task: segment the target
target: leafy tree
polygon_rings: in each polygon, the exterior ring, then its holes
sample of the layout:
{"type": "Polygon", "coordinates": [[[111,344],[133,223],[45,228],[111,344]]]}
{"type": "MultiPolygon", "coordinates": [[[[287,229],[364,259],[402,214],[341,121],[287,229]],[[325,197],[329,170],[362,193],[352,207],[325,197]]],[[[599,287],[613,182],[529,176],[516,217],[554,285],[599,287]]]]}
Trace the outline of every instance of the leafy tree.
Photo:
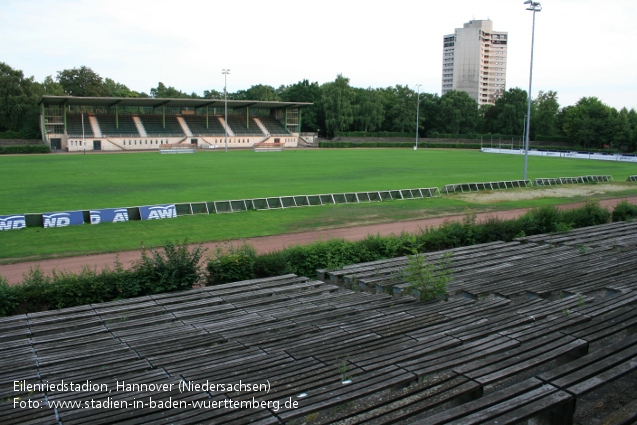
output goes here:
{"type": "Polygon", "coordinates": [[[221,99],[225,96],[223,96],[223,93],[218,92],[218,91],[213,89],[214,90],[204,90],[203,98],[206,99],[221,99]]]}
{"type": "Polygon", "coordinates": [[[634,152],[637,145],[637,112],[633,109],[629,109],[627,116],[631,130],[631,133],[629,149],[634,152]]]}
{"type": "MultiPolygon", "coordinates": [[[[249,100],[246,94],[246,90],[239,90],[233,93],[228,92],[227,94],[227,98],[229,99],[236,100],[249,100]]],[[[222,95],[221,98],[224,98],[224,95],[222,91],[222,95]]]]}
{"type": "Polygon", "coordinates": [[[486,133],[490,131],[487,127],[486,123],[491,114],[495,112],[494,105],[488,104],[483,104],[479,106],[478,113],[480,120],[479,131],[486,133]]]}
{"type": "Polygon", "coordinates": [[[559,105],[557,96],[557,92],[553,91],[544,92],[540,91],[536,100],[537,104],[537,113],[532,114],[532,122],[531,129],[535,134],[545,136],[557,136],[560,131],[558,125],[558,121],[559,105]]]}
{"type": "Polygon", "coordinates": [[[21,137],[28,138],[39,138],[40,136],[37,102],[40,97],[44,92],[42,85],[34,81],[33,77],[25,78],[22,71],[13,69],[7,64],[0,62],[0,131],[13,131],[21,133],[21,137]]]}
{"type": "Polygon", "coordinates": [[[120,97],[135,98],[140,97],[138,92],[133,91],[129,89],[125,84],[118,83],[113,80],[109,78],[105,78],[104,83],[104,87],[108,93],[108,96],[116,97],[120,97]]]}
{"type": "Polygon", "coordinates": [[[109,92],[104,85],[103,80],[98,74],[91,69],[85,66],[81,66],[80,68],[76,68],[58,71],[56,79],[63,88],[66,94],[74,96],[100,97],[109,96],[109,92]]]}
{"type": "Polygon", "coordinates": [[[52,76],[47,76],[41,85],[42,87],[43,94],[47,95],[56,96],[64,96],[65,94],[64,89],[61,84],[54,80],[52,76]]]}
{"type": "Polygon", "coordinates": [[[281,101],[290,102],[304,102],[313,103],[313,105],[302,109],[302,131],[313,132],[320,128],[325,128],[325,124],[324,113],[321,102],[321,88],[317,82],[310,83],[307,78],[295,84],[279,88],[279,94],[281,101]]]}
{"type": "Polygon", "coordinates": [[[377,89],[373,89],[370,87],[366,89],[355,89],[356,93],[356,102],[358,106],[355,122],[359,130],[373,132],[379,130],[385,118],[385,111],[383,105],[383,94],[377,89]]]}
{"type": "Polygon", "coordinates": [[[407,86],[397,85],[394,87],[390,87],[385,90],[385,97],[388,101],[386,107],[386,114],[390,131],[399,132],[410,132],[414,130],[416,121],[417,94],[407,86]]]}
{"type": "Polygon", "coordinates": [[[254,85],[245,91],[245,98],[249,100],[264,101],[279,101],[279,95],[275,89],[272,86],[259,84],[258,85],[254,85]]]}
{"type": "Polygon", "coordinates": [[[478,103],[465,92],[452,90],[446,93],[442,96],[440,101],[441,107],[442,128],[445,133],[458,134],[462,134],[473,133],[477,128],[479,120],[478,107],[478,103]]]}
{"type": "Polygon", "coordinates": [[[629,111],[624,107],[615,115],[612,129],[613,133],[612,142],[613,146],[619,149],[623,146],[631,146],[633,141],[634,128],[631,122],[629,111]]]}
{"type": "Polygon", "coordinates": [[[425,93],[421,93],[420,98],[420,126],[423,130],[425,135],[432,137],[436,137],[437,133],[444,132],[441,117],[441,99],[437,94],[425,93]]]}
{"type": "Polygon", "coordinates": [[[346,131],[354,121],[354,116],[355,108],[354,104],[355,92],[349,85],[349,79],[339,74],[334,82],[327,83],[322,86],[322,102],[325,115],[325,121],[328,135],[332,135],[346,131]]]}
{"type": "Polygon", "coordinates": [[[20,118],[28,109],[30,105],[30,90],[33,83],[33,78],[28,79],[24,77],[22,71],[12,69],[9,65],[0,62],[0,130],[4,131],[9,130],[18,132],[21,122],[20,118]]]}
{"type": "MultiPolygon", "coordinates": [[[[187,94],[171,86],[166,86],[163,82],[159,82],[157,88],[150,88],[150,97],[155,98],[187,98],[192,97],[187,94]]],[[[193,93],[196,99],[196,94],[193,93]]]]}
{"type": "Polygon", "coordinates": [[[587,147],[601,147],[610,142],[611,122],[611,108],[604,104],[597,97],[583,97],[574,106],[570,107],[565,111],[563,128],[566,135],[571,142],[587,147]]]}
{"type": "Polygon", "coordinates": [[[485,127],[489,132],[510,135],[517,134],[522,135],[524,131],[525,116],[527,112],[528,103],[526,91],[516,87],[510,89],[503,94],[503,96],[497,99],[494,106],[485,113],[485,127]]]}

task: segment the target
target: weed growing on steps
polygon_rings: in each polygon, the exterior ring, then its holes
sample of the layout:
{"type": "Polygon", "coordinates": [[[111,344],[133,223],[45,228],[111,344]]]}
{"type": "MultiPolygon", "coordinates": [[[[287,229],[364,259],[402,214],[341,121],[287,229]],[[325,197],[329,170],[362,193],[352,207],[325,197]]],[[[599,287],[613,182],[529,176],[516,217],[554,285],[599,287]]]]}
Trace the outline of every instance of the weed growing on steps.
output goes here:
{"type": "Polygon", "coordinates": [[[451,252],[445,253],[436,263],[427,261],[425,256],[414,251],[414,255],[408,255],[409,261],[407,266],[403,272],[403,278],[408,284],[407,289],[413,292],[418,292],[421,300],[426,301],[439,298],[445,298],[447,295],[447,284],[452,278],[452,272],[451,267],[453,254],[451,252]]]}
{"type": "Polygon", "coordinates": [[[343,358],[345,359],[339,359],[337,356],[336,361],[337,359],[337,365],[339,372],[341,375],[341,381],[345,383],[346,382],[351,380],[352,378],[350,371],[349,364],[349,357],[343,358]]]}

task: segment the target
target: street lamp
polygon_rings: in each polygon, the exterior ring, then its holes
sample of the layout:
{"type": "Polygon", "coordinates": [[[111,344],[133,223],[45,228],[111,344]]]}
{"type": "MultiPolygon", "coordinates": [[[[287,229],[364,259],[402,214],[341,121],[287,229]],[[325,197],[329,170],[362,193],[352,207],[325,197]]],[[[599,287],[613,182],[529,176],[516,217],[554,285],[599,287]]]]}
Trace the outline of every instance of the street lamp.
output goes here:
{"type": "Polygon", "coordinates": [[[419,132],[418,134],[419,128],[419,100],[420,90],[421,84],[416,84],[418,94],[417,97],[417,112],[416,131],[416,142],[415,149],[413,150],[417,150],[418,146],[418,140],[419,132]]]}
{"type": "Polygon", "coordinates": [[[224,74],[224,90],[225,112],[225,151],[228,152],[228,144],[227,140],[228,136],[228,125],[227,104],[227,76],[230,72],[230,69],[222,69],[222,74],[224,74]]]}
{"type": "Polygon", "coordinates": [[[531,110],[532,77],[533,63],[534,39],[535,13],[541,11],[542,7],[540,3],[531,0],[527,0],[523,3],[529,5],[526,10],[533,11],[532,37],[531,54],[530,65],[529,88],[528,95],[527,118],[525,145],[524,167],[523,176],[523,180],[527,180],[528,158],[529,144],[530,132],[531,110]]]}

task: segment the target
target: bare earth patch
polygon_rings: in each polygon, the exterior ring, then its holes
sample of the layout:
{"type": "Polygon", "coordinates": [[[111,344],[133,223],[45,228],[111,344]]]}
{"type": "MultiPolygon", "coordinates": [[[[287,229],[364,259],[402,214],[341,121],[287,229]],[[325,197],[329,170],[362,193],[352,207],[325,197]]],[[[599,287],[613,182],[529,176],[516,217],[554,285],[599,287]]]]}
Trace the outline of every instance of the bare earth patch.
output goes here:
{"type": "Polygon", "coordinates": [[[607,193],[617,192],[626,190],[625,185],[609,184],[593,184],[589,185],[568,185],[552,187],[527,188],[523,189],[511,189],[507,190],[467,193],[457,195],[458,198],[468,202],[491,203],[495,203],[505,201],[512,201],[551,197],[565,198],[574,197],[585,197],[607,193]]]}

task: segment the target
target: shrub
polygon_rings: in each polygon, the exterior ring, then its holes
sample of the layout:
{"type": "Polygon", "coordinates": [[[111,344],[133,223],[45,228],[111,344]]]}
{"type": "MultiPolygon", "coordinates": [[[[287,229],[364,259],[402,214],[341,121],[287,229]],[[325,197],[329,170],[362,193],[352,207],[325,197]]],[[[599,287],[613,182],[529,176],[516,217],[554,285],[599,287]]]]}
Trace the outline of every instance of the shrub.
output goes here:
{"type": "Polygon", "coordinates": [[[419,299],[426,301],[448,296],[447,295],[447,284],[452,278],[451,264],[452,262],[452,252],[445,253],[436,263],[427,261],[425,256],[414,251],[414,254],[408,256],[409,259],[407,267],[403,270],[403,277],[408,283],[407,290],[418,292],[419,299]]]}
{"type": "Polygon", "coordinates": [[[95,269],[85,268],[78,274],[67,272],[54,272],[50,275],[44,275],[39,268],[31,269],[25,276],[21,285],[8,286],[5,281],[0,281],[0,315],[25,313],[70,307],[86,304],[103,302],[123,298],[189,289],[201,280],[201,267],[199,263],[203,252],[199,245],[190,251],[185,243],[177,245],[166,241],[162,251],[152,248],[143,251],[141,260],[133,265],[130,270],[125,270],[118,261],[113,269],[105,268],[99,272],[95,269]]]}
{"type": "Polygon", "coordinates": [[[628,221],[633,220],[637,218],[637,206],[629,203],[626,199],[617,204],[613,210],[612,215],[612,222],[621,221],[628,221]]]}
{"type": "Polygon", "coordinates": [[[9,286],[7,281],[0,275],[0,317],[5,316],[12,313],[16,309],[19,304],[19,300],[16,292],[14,288],[9,286]]]}
{"type": "Polygon", "coordinates": [[[290,269],[287,263],[287,254],[285,250],[281,250],[260,255],[255,258],[254,269],[254,277],[258,278],[274,276],[286,274],[286,270],[290,269]]]}
{"type": "Polygon", "coordinates": [[[206,267],[208,275],[207,278],[207,285],[213,285],[252,279],[255,277],[255,265],[257,256],[256,249],[247,243],[244,243],[237,247],[230,245],[224,248],[218,246],[212,258],[210,258],[206,267]]]}
{"type": "Polygon", "coordinates": [[[598,200],[590,198],[588,198],[583,207],[562,211],[562,221],[569,224],[573,228],[577,228],[609,223],[611,215],[609,211],[601,206],[598,200]]]}
{"type": "Polygon", "coordinates": [[[524,223],[530,227],[524,230],[527,235],[545,233],[549,233],[557,231],[557,223],[560,222],[561,217],[560,210],[555,206],[551,205],[532,209],[532,210],[527,213],[531,217],[524,223]]]}
{"type": "Polygon", "coordinates": [[[176,245],[171,242],[164,242],[163,253],[154,248],[149,249],[151,255],[147,255],[147,250],[143,250],[141,260],[133,266],[133,279],[140,282],[141,295],[169,292],[180,290],[189,289],[202,279],[200,261],[204,251],[199,244],[190,252],[185,240],[183,244],[176,245]]]}
{"type": "Polygon", "coordinates": [[[50,153],[50,148],[46,145],[17,145],[15,146],[0,146],[0,154],[31,154],[50,153]]]}

